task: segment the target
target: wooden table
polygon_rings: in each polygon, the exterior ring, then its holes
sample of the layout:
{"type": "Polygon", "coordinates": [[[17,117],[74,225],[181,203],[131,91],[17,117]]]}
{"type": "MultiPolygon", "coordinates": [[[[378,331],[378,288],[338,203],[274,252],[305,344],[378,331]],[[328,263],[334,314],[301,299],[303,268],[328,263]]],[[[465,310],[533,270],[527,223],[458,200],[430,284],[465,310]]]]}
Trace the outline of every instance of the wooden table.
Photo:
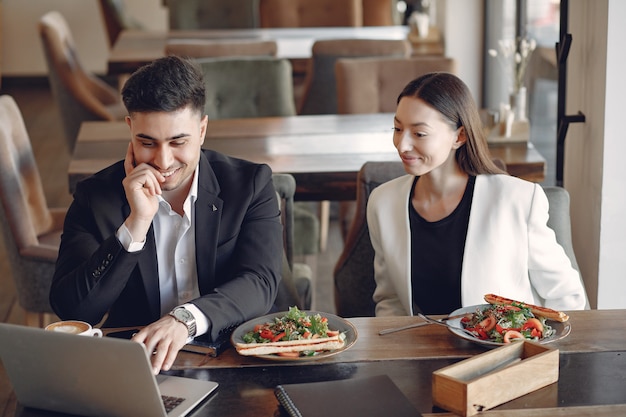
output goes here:
{"type": "MultiPolygon", "coordinates": [[[[195,416],[284,416],[272,391],[277,384],[299,383],[359,378],[386,373],[424,416],[444,411],[433,407],[431,397],[431,379],[433,371],[468,357],[485,352],[485,348],[462,339],[440,326],[426,326],[383,336],[378,335],[379,330],[419,321],[418,317],[397,317],[393,318],[350,318],[358,332],[358,340],[351,349],[318,361],[296,362],[280,362],[239,356],[232,347],[216,358],[185,352],[179,353],[174,369],[169,374],[216,381],[220,384],[217,393],[201,406],[195,416]]],[[[626,310],[589,310],[570,312],[571,333],[565,338],[549,345],[560,350],[560,373],[558,382],[502,405],[480,415],[489,416],[592,416],[597,417],[623,415],[626,411],[626,392],[624,388],[626,369],[626,310]]],[[[41,417],[50,415],[37,410],[23,409],[11,396],[2,417],[41,417]]]]}
{"type": "MultiPolygon", "coordinates": [[[[188,39],[226,40],[232,39],[267,40],[277,41],[277,57],[293,60],[305,60],[311,57],[311,49],[315,41],[326,39],[373,39],[402,40],[408,38],[409,28],[405,26],[344,27],[286,28],[230,29],[190,30],[174,30],[167,32],[136,30],[125,30],[121,32],[109,55],[108,64],[108,74],[121,74],[134,72],[137,68],[165,55],[165,48],[169,39],[177,40],[188,39]]],[[[421,51],[422,47],[417,39],[413,41],[417,52],[421,51]]]]}
{"type": "MultiPolygon", "coordinates": [[[[313,201],[332,200],[354,200],[356,196],[356,175],[366,161],[399,161],[398,156],[392,142],[393,115],[389,113],[364,115],[325,115],[215,120],[209,121],[208,131],[204,146],[229,155],[269,165],[274,172],[293,174],[297,182],[296,199],[313,201]]],[[[128,127],[124,122],[84,122],[81,127],[69,167],[70,192],[78,181],[123,158],[130,138],[128,127]]],[[[544,179],[546,161],[529,142],[519,144],[495,145],[490,148],[492,156],[503,160],[512,175],[539,182],[544,179]]]]}

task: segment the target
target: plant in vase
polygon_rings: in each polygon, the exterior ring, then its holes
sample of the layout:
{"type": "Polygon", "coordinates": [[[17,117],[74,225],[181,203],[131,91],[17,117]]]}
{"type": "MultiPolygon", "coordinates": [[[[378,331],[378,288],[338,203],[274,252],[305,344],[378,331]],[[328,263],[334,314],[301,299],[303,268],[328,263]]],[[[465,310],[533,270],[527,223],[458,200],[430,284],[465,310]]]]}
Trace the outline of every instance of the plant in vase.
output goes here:
{"type": "Polygon", "coordinates": [[[497,59],[512,83],[510,102],[511,107],[514,112],[516,120],[526,120],[526,97],[527,93],[524,84],[525,73],[529,62],[533,52],[536,48],[536,41],[532,39],[518,37],[516,40],[510,39],[498,40],[498,50],[494,49],[489,49],[488,54],[497,59]]]}

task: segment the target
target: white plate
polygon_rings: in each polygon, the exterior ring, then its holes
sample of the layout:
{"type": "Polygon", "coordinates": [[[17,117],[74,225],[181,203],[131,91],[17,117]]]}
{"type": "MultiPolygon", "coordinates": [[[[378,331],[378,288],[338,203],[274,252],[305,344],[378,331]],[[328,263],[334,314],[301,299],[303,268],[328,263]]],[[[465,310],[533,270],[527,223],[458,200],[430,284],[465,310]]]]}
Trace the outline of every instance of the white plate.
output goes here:
{"type": "MultiPolygon", "coordinates": [[[[495,347],[504,345],[504,343],[498,343],[477,338],[470,335],[460,330],[462,329],[461,318],[457,318],[446,321],[450,325],[449,329],[452,333],[464,339],[489,347],[495,347]]],[[[571,332],[571,325],[567,322],[559,322],[551,320],[547,320],[547,323],[556,331],[554,335],[543,339],[539,340],[540,345],[556,341],[566,337],[571,332]]],[[[482,310],[491,305],[489,304],[482,304],[473,306],[463,307],[450,313],[449,316],[474,313],[478,309],[482,310]]]]}
{"type": "MultiPolygon", "coordinates": [[[[345,342],[342,348],[329,351],[320,352],[316,355],[293,358],[274,355],[250,355],[260,358],[277,361],[308,361],[322,359],[337,354],[350,348],[356,342],[358,335],[356,328],[351,322],[333,314],[315,311],[302,311],[308,315],[313,315],[318,314],[328,319],[328,328],[331,330],[337,330],[345,334],[345,342]]],[[[238,343],[244,343],[243,336],[254,329],[255,325],[273,321],[277,317],[284,317],[289,311],[282,312],[274,313],[250,320],[237,327],[231,336],[231,342],[234,346],[238,343]]]]}

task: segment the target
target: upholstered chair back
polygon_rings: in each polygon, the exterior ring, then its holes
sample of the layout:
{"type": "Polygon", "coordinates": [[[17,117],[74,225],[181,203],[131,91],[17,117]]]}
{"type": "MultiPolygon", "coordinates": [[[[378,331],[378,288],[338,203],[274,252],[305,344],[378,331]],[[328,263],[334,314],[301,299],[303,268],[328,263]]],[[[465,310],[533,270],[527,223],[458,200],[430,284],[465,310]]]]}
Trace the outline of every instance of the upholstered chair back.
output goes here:
{"type": "Polygon", "coordinates": [[[284,253],[282,273],[282,279],[275,304],[278,309],[285,312],[290,307],[296,305],[301,309],[310,309],[312,300],[312,286],[313,274],[311,268],[306,264],[294,262],[294,227],[295,211],[294,199],[296,184],[294,177],[290,174],[274,173],[272,179],[277,194],[283,227],[284,245],[284,253]]]}
{"type": "Polygon", "coordinates": [[[295,107],[293,95],[292,68],[290,62],[284,59],[258,57],[256,58],[215,58],[197,59],[204,74],[207,91],[205,110],[210,119],[282,116],[290,116],[295,115],[295,107]]]}
{"type": "Polygon", "coordinates": [[[339,27],[362,26],[363,18],[363,6],[360,0],[259,0],[260,26],[264,28],[281,27],[339,27]]]}
{"type": "Polygon", "coordinates": [[[99,6],[104,22],[109,44],[109,48],[113,46],[122,31],[128,29],[144,29],[143,25],[142,25],[130,16],[128,14],[125,9],[124,0],[99,0],[99,6]]]}
{"type": "Polygon", "coordinates": [[[52,312],[48,299],[50,286],[60,243],[60,235],[66,210],[48,208],[40,176],[32,150],[30,140],[19,108],[11,96],[3,95],[0,99],[0,226],[4,240],[4,245],[17,291],[19,304],[27,311],[26,324],[43,325],[43,314],[52,312]]]}
{"type": "Polygon", "coordinates": [[[259,7],[258,0],[165,0],[169,13],[169,28],[176,30],[213,29],[232,29],[255,28],[259,26],[258,22],[259,18],[259,7]]]}
{"type": "Polygon", "coordinates": [[[399,58],[380,57],[366,58],[343,58],[338,60],[335,67],[337,91],[338,112],[343,114],[362,113],[395,112],[397,97],[408,82],[421,75],[431,72],[443,72],[456,73],[456,62],[451,58],[432,56],[425,57],[399,58]]]}
{"type": "Polygon", "coordinates": [[[366,217],[366,207],[369,196],[373,189],[383,183],[395,178],[406,174],[401,162],[366,162],[357,175],[357,195],[355,213],[345,241],[344,248],[334,268],[334,281],[335,289],[334,294],[336,313],[342,317],[375,316],[375,305],[372,298],[375,287],[373,263],[374,259],[374,250],[370,240],[366,217]]]}
{"type": "Polygon", "coordinates": [[[312,46],[312,58],[306,74],[301,102],[299,102],[298,114],[337,114],[337,95],[335,73],[335,62],[341,58],[369,57],[382,56],[402,58],[411,56],[411,47],[409,42],[405,40],[348,39],[317,40],[312,46]]]}
{"type": "Polygon", "coordinates": [[[126,113],[117,90],[84,69],[79,59],[72,34],[66,20],[59,12],[52,11],[45,14],[39,21],[39,31],[47,63],[49,79],[53,95],[60,110],[66,138],[70,151],[72,151],[81,122],[89,120],[122,120],[126,113]]]}
{"type": "Polygon", "coordinates": [[[396,0],[362,0],[363,16],[363,26],[390,26],[396,24],[394,20],[394,16],[397,12],[396,7],[396,0]]]}
{"type": "Polygon", "coordinates": [[[262,56],[275,57],[277,53],[277,43],[274,41],[250,40],[225,40],[203,39],[172,39],[168,41],[165,49],[166,55],[174,55],[195,58],[237,56],[245,57],[248,56],[262,56]]]}

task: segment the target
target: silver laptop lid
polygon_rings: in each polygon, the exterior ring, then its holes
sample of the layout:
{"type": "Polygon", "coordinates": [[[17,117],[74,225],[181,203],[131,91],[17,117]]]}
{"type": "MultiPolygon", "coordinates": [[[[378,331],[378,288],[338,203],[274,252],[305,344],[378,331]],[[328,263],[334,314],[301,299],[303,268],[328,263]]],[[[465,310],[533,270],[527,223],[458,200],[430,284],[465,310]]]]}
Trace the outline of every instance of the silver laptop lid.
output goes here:
{"type": "Polygon", "coordinates": [[[178,390],[177,384],[182,383],[196,388],[183,388],[183,392],[161,392],[151,369],[144,345],[123,339],[80,336],[46,331],[42,329],[0,323],[0,354],[18,400],[24,406],[87,416],[106,416],[117,417],[128,416],[165,417],[166,413],[160,395],[194,396],[168,415],[183,415],[192,408],[217,387],[218,383],[166,376],[160,376],[160,380],[176,379],[176,384],[167,381],[173,390],[178,390]]]}

